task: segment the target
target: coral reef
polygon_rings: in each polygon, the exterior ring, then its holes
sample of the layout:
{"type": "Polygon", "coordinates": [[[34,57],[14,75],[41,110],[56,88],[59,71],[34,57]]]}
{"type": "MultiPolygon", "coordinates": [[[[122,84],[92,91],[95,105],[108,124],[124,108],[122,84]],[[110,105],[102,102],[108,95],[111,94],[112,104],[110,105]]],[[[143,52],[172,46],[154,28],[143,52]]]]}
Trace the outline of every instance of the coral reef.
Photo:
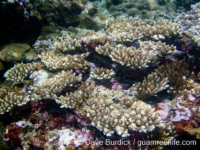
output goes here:
{"type": "Polygon", "coordinates": [[[59,0],[61,1],[54,0],[50,1],[46,0],[48,1],[30,1],[30,7],[33,8],[29,11],[32,13],[27,16],[33,16],[38,18],[43,25],[47,25],[52,24],[51,25],[68,27],[70,26],[89,29],[97,31],[105,26],[105,21],[108,17],[112,16],[106,11],[98,11],[105,2],[99,2],[95,6],[95,2],[87,1],[84,2],[79,0],[73,0],[75,1],[69,0],[59,0]],[[104,16],[104,19],[100,20],[98,16],[104,16]]]}
{"type": "MultiPolygon", "coordinates": [[[[47,149],[50,144],[50,149],[86,149],[120,149],[118,144],[110,145],[105,144],[106,138],[112,141],[119,140],[141,141],[150,140],[156,140],[167,141],[166,146],[175,136],[175,130],[177,134],[185,132],[185,129],[179,129],[183,121],[188,121],[195,129],[194,137],[199,138],[198,134],[199,118],[198,97],[200,94],[198,62],[193,58],[186,57],[187,61],[184,59],[186,55],[180,53],[173,44],[178,38],[182,38],[182,27],[175,23],[166,20],[153,22],[150,20],[143,21],[137,18],[117,17],[119,18],[106,20],[106,28],[98,32],[92,31],[85,31],[73,38],[66,34],[66,32],[59,37],[47,40],[38,40],[33,46],[37,56],[33,62],[25,64],[21,63],[8,70],[4,75],[7,81],[12,81],[10,86],[6,86],[6,82],[1,86],[0,93],[0,113],[6,115],[8,111],[16,111],[16,116],[23,110],[25,112],[23,119],[19,117],[7,127],[5,134],[5,141],[10,141],[14,147],[21,147],[24,149],[47,149]],[[92,141],[97,144],[87,144],[87,139],[92,141]],[[22,105],[26,105],[24,107],[12,108],[22,105]],[[98,144],[101,140],[103,144],[98,144]]],[[[83,11],[95,11],[88,14],[92,17],[94,13],[99,13],[89,7],[80,9],[83,5],[89,4],[83,1],[75,1],[73,2],[68,2],[69,7],[79,8],[74,13],[79,14],[83,11]]],[[[160,149],[165,145],[142,145],[141,147],[135,144],[123,145],[121,149],[160,149]]]]}
{"type": "Polygon", "coordinates": [[[93,51],[95,47],[99,45],[103,45],[107,42],[112,40],[112,38],[105,34],[105,33],[103,30],[101,31],[96,32],[92,31],[88,31],[82,34],[80,34],[76,36],[76,40],[78,40],[81,44],[83,49],[82,51],[84,52],[93,51]]]}
{"type": "Polygon", "coordinates": [[[169,2],[162,0],[161,1],[155,0],[116,0],[118,1],[113,0],[109,0],[106,2],[106,6],[108,10],[114,17],[121,16],[126,16],[126,17],[130,16],[137,17],[145,19],[153,18],[155,16],[159,17],[160,16],[167,18],[174,18],[175,12],[175,5],[173,2],[169,2]]]}
{"type": "Polygon", "coordinates": [[[64,39],[62,39],[64,38],[60,39],[60,42],[56,42],[54,45],[54,50],[52,51],[56,52],[60,52],[58,51],[62,52],[66,52],[73,51],[76,49],[81,47],[80,43],[79,43],[72,39],[67,35],[64,39]]]}
{"type": "MultiPolygon", "coordinates": [[[[174,128],[170,122],[166,123],[166,129],[157,128],[151,132],[146,133],[136,132],[131,132],[129,137],[126,139],[122,139],[118,136],[106,137],[101,135],[98,130],[90,126],[90,122],[88,119],[80,117],[75,112],[67,110],[60,112],[49,112],[45,109],[52,105],[56,108],[54,109],[59,109],[55,103],[51,103],[51,101],[30,101],[31,105],[28,109],[33,111],[29,117],[28,115],[28,120],[21,120],[17,122],[14,122],[8,126],[7,126],[4,137],[4,141],[11,142],[15,148],[20,147],[24,149],[42,149],[59,149],[57,150],[66,149],[110,149],[116,148],[120,149],[121,147],[128,148],[137,149],[137,145],[131,142],[133,141],[144,140],[160,140],[164,142],[169,143],[167,141],[172,139],[174,135],[174,128]],[[113,145],[106,144],[106,141],[114,142],[121,141],[131,141],[125,145],[111,144],[113,145]]],[[[146,145],[144,144],[139,146],[141,147],[150,149],[156,148],[160,148],[164,145],[146,145]]]]}
{"type": "Polygon", "coordinates": [[[162,122],[160,116],[157,115],[151,107],[151,106],[139,101],[134,103],[128,108],[125,105],[123,110],[123,105],[120,105],[113,102],[110,97],[100,93],[95,87],[93,82],[90,86],[86,83],[78,88],[76,92],[68,94],[64,97],[64,96],[59,97],[56,101],[57,103],[62,104],[61,107],[71,108],[75,108],[83,117],[88,117],[91,119],[92,125],[101,131],[103,131],[106,136],[111,136],[115,130],[119,135],[125,136],[129,135],[128,133],[128,129],[134,131],[145,132],[154,130],[155,127],[165,128],[165,126],[162,122]],[[105,113],[98,113],[102,111],[105,113]]]}
{"type": "Polygon", "coordinates": [[[53,48],[54,43],[56,42],[50,39],[47,40],[38,40],[32,45],[34,49],[34,51],[38,54],[39,54],[44,51],[48,49],[48,50],[52,50],[53,48]]]}
{"type": "Polygon", "coordinates": [[[189,68],[189,64],[185,63],[187,62],[175,60],[174,62],[169,63],[165,65],[159,66],[156,71],[158,74],[162,74],[163,76],[168,78],[169,82],[169,86],[170,85],[167,92],[172,93],[176,95],[176,94],[181,93],[187,95],[189,93],[191,93],[191,91],[194,87],[194,82],[190,77],[190,73],[188,69],[189,68]]]}
{"type": "Polygon", "coordinates": [[[123,15],[122,17],[118,17],[115,19],[108,19],[106,23],[106,32],[107,34],[116,38],[116,42],[131,42],[137,40],[159,40],[168,39],[168,40],[174,37],[175,36],[181,36],[181,26],[178,24],[170,22],[171,21],[164,20],[161,22],[149,23],[149,21],[144,22],[137,18],[131,18],[133,17],[125,18],[123,15]]]}
{"type": "Polygon", "coordinates": [[[199,17],[200,7],[200,3],[198,3],[196,4],[191,6],[192,9],[191,10],[187,12],[183,12],[178,16],[176,17],[175,22],[179,24],[183,27],[183,32],[188,36],[195,42],[199,45],[198,46],[200,45],[200,39],[199,35],[200,31],[199,22],[200,15],[199,17]]]}
{"type": "Polygon", "coordinates": [[[5,141],[10,141],[14,147],[20,146],[20,145],[25,149],[31,149],[34,147],[46,149],[56,149],[60,150],[65,148],[67,145],[69,149],[71,149],[75,146],[76,147],[82,146],[82,144],[86,142],[87,139],[93,140],[93,137],[87,128],[82,125],[81,119],[72,112],[69,112],[65,114],[48,113],[47,111],[42,111],[44,112],[35,112],[30,115],[28,120],[27,121],[23,120],[18,121],[11,124],[6,128],[6,132],[4,138],[5,141]],[[85,128],[85,131],[81,130],[80,127],[77,127],[69,125],[69,122],[73,123],[73,121],[79,124],[85,128]]]}

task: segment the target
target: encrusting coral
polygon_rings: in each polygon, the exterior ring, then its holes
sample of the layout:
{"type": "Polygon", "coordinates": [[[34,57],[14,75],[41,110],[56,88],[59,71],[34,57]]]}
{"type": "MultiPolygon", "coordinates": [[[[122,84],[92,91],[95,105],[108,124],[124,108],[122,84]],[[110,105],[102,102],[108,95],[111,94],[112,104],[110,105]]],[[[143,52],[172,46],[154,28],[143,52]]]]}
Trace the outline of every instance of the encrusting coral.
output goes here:
{"type": "Polygon", "coordinates": [[[183,132],[190,136],[195,137],[198,139],[200,138],[200,133],[199,129],[200,125],[200,120],[199,101],[200,99],[192,94],[189,94],[185,96],[180,96],[176,97],[172,100],[171,101],[167,100],[157,104],[159,108],[158,112],[160,113],[164,121],[165,120],[169,120],[174,124],[176,132],[177,135],[183,134],[183,132]]]}
{"type": "Polygon", "coordinates": [[[94,78],[98,80],[110,79],[113,75],[115,75],[114,71],[112,69],[108,70],[110,69],[99,68],[95,68],[97,69],[91,69],[90,77],[94,78]]]}
{"type": "Polygon", "coordinates": [[[25,59],[25,54],[29,51],[30,51],[31,48],[30,45],[26,44],[18,44],[14,43],[16,44],[10,44],[6,46],[2,49],[0,51],[0,59],[7,62],[12,62],[16,63],[23,62],[25,59]]]}

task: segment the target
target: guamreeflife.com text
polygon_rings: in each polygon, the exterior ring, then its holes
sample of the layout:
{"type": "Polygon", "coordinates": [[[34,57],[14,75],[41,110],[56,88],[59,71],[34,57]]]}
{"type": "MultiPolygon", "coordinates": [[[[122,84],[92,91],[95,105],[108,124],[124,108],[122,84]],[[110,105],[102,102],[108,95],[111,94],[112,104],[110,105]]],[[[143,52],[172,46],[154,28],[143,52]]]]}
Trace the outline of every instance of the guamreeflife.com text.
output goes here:
{"type": "Polygon", "coordinates": [[[185,146],[192,145],[190,146],[195,145],[197,145],[197,141],[195,140],[185,140],[181,141],[177,140],[176,139],[167,141],[166,139],[166,141],[156,140],[141,140],[135,141],[137,140],[131,141],[129,139],[123,140],[122,139],[118,140],[113,140],[107,139],[104,141],[93,141],[88,139],[86,143],[88,144],[86,145],[125,145],[123,146],[134,145],[139,147],[144,146],[145,146],[164,145],[162,146],[167,145],[187,145],[185,146]]]}

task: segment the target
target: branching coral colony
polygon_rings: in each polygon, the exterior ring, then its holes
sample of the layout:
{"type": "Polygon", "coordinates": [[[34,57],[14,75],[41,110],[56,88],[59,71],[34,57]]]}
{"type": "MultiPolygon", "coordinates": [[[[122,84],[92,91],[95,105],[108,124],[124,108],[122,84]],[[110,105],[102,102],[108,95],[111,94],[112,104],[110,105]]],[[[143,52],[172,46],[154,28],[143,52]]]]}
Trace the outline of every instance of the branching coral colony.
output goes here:
{"type": "MultiPolygon", "coordinates": [[[[88,117],[91,121],[91,125],[98,129],[106,136],[111,136],[115,133],[123,137],[128,137],[131,132],[137,132],[144,133],[146,139],[155,139],[164,141],[171,140],[174,136],[174,127],[170,121],[164,121],[158,112],[150,105],[142,101],[152,96],[156,96],[157,93],[164,90],[171,93],[175,96],[180,95],[194,94],[198,89],[195,82],[188,71],[188,64],[182,61],[177,60],[159,65],[161,61],[164,62],[165,56],[172,56],[176,51],[175,45],[169,45],[160,41],[171,40],[176,37],[182,37],[181,25],[167,21],[159,22],[143,21],[137,18],[131,18],[119,17],[115,19],[108,19],[105,30],[97,32],[91,31],[78,35],[76,39],[72,39],[68,36],[61,37],[55,42],[53,50],[44,49],[38,56],[42,62],[34,62],[27,64],[18,64],[9,70],[4,75],[5,78],[14,82],[11,87],[2,87],[0,93],[0,114],[10,111],[15,106],[20,106],[26,104],[29,100],[36,101],[44,99],[53,99],[59,104],[61,108],[70,108],[76,111],[80,117],[88,117]],[[124,96],[116,100],[111,95],[105,92],[101,85],[114,83],[108,80],[117,81],[116,73],[117,67],[126,68],[132,71],[137,70],[142,70],[154,68],[154,70],[144,77],[144,81],[136,82],[130,87],[125,90],[123,87],[117,88],[124,96]],[[33,75],[28,78],[28,76],[37,71],[43,70],[45,66],[47,71],[40,71],[46,73],[44,79],[41,74],[40,82],[34,82],[23,89],[19,87],[18,83],[24,84],[24,80],[30,79],[33,75]],[[138,45],[134,47],[133,43],[138,40],[138,45]],[[104,59],[108,62],[107,66],[103,63],[104,59]],[[87,74],[87,80],[81,79],[87,74]],[[104,64],[102,68],[101,64],[104,64]]],[[[121,87],[119,82],[118,87],[121,87]]]]}

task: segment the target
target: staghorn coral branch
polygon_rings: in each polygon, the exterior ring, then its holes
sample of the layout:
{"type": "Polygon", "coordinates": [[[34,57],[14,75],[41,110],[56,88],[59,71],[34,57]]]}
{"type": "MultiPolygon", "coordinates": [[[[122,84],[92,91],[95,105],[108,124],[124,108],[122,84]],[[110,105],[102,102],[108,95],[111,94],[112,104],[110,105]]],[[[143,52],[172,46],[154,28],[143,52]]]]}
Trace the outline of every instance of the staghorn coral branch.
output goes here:
{"type": "Polygon", "coordinates": [[[162,57],[169,54],[174,53],[176,51],[176,47],[173,45],[166,45],[166,43],[162,43],[161,41],[157,42],[151,41],[139,41],[140,47],[139,46],[138,50],[152,52],[152,53],[156,53],[158,56],[162,57]]]}
{"type": "Polygon", "coordinates": [[[175,52],[176,51],[176,47],[172,45],[165,45],[167,44],[161,42],[145,41],[143,42],[139,41],[140,46],[137,50],[135,47],[126,47],[125,45],[119,44],[114,46],[108,42],[103,46],[101,46],[101,45],[95,48],[95,51],[100,54],[105,56],[109,56],[112,60],[112,61],[117,62],[120,64],[132,68],[130,69],[145,68],[149,66],[149,65],[153,66],[157,64],[158,64],[159,60],[164,56],[175,52]]]}
{"type": "Polygon", "coordinates": [[[27,94],[29,93],[24,93],[21,88],[15,87],[17,86],[5,87],[5,86],[0,89],[0,114],[5,114],[3,113],[8,112],[17,105],[17,106],[21,106],[27,103],[30,99],[29,95],[27,94]]]}
{"type": "Polygon", "coordinates": [[[62,71],[53,77],[45,80],[39,85],[30,86],[29,93],[31,96],[31,100],[39,100],[46,99],[51,98],[49,99],[57,98],[57,97],[65,88],[69,87],[73,87],[80,82],[81,82],[82,78],[82,75],[80,75],[76,77],[74,73],[73,75],[73,71],[62,71]]]}
{"type": "Polygon", "coordinates": [[[132,18],[133,17],[125,18],[123,15],[122,17],[118,17],[115,19],[108,19],[106,23],[106,33],[111,36],[115,37],[116,41],[116,42],[121,43],[123,42],[128,43],[133,42],[133,41],[142,39],[145,40],[150,39],[154,40],[169,39],[174,36],[179,35],[177,36],[181,36],[181,26],[175,23],[170,22],[168,21],[158,22],[150,24],[147,22],[149,21],[143,22],[141,20],[132,18]]]}
{"type": "Polygon", "coordinates": [[[120,46],[116,48],[115,48],[111,54],[110,55],[110,56],[112,60],[112,61],[120,63],[122,65],[124,65],[131,68],[132,69],[141,68],[145,68],[149,66],[146,64],[150,62],[150,58],[151,58],[148,52],[143,51],[133,50],[131,48],[127,48],[123,50],[122,49],[120,46]]]}
{"type": "Polygon", "coordinates": [[[157,127],[166,128],[157,112],[154,112],[150,105],[148,105],[140,101],[135,101],[127,107],[127,104],[121,105],[123,103],[116,103],[112,101],[111,97],[107,96],[96,89],[93,82],[90,86],[87,82],[78,88],[74,93],[67,94],[66,96],[61,96],[55,101],[61,105],[61,107],[71,108],[75,108],[75,109],[81,116],[85,117],[89,117],[91,121],[93,126],[94,126],[105,134],[105,135],[110,136],[116,131],[116,133],[124,137],[129,135],[128,133],[128,129],[132,131],[147,132],[151,132],[157,127]]]}
{"type": "Polygon", "coordinates": [[[112,76],[116,74],[114,72],[111,68],[110,70],[108,69],[101,68],[97,68],[95,69],[91,69],[90,77],[91,77],[98,80],[111,79],[112,76]]]}
{"type": "Polygon", "coordinates": [[[66,56],[60,53],[56,53],[52,51],[46,51],[48,52],[43,52],[38,56],[40,57],[42,62],[51,70],[55,70],[62,69],[66,70],[75,69],[79,69],[83,70],[83,71],[87,69],[87,67],[91,64],[87,61],[83,59],[89,55],[89,53],[87,53],[79,55],[66,55],[66,56]]]}
{"type": "Polygon", "coordinates": [[[106,44],[102,46],[100,45],[97,47],[95,49],[96,52],[101,55],[108,56],[110,55],[114,48],[114,46],[113,46],[108,42],[106,42],[106,44]]]}
{"type": "Polygon", "coordinates": [[[160,66],[154,71],[158,72],[156,73],[164,77],[166,77],[168,78],[170,87],[168,88],[168,92],[176,95],[177,94],[188,94],[193,87],[194,82],[191,78],[191,80],[186,80],[189,79],[190,73],[188,70],[189,66],[190,65],[185,62],[176,60],[173,62],[169,63],[165,65],[160,66]]]}
{"type": "Polygon", "coordinates": [[[69,35],[66,35],[64,39],[62,38],[58,41],[54,43],[54,47],[53,51],[56,52],[69,52],[77,50],[75,49],[80,49],[81,47],[81,46],[80,42],[77,41],[72,39],[69,35]]]}
{"type": "Polygon", "coordinates": [[[4,75],[4,77],[8,80],[10,80],[16,82],[23,82],[23,81],[25,78],[26,77],[31,73],[34,71],[42,69],[45,66],[41,63],[29,63],[25,64],[21,63],[22,64],[13,65],[15,66],[7,71],[6,72],[4,75]]]}
{"type": "Polygon", "coordinates": [[[161,91],[166,88],[170,86],[168,84],[167,86],[168,78],[161,74],[161,75],[156,72],[153,72],[146,77],[148,78],[144,78],[143,82],[139,82],[134,84],[133,85],[130,89],[134,89],[135,93],[135,96],[140,99],[145,99],[155,95],[157,92],[161,91]]]}

